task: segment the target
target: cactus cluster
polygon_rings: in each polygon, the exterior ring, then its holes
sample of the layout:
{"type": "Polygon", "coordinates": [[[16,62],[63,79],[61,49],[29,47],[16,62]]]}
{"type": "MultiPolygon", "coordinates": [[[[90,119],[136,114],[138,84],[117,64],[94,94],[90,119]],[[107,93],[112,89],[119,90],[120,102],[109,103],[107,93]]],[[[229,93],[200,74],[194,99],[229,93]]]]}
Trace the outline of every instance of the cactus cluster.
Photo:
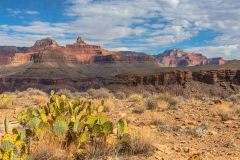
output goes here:
{"type": "MultiPolygon", "coordinates": [[[[60,138],[63,142],[63,146],[67,147],[71,144],[75,144],[79,148],[84,149],[84,147],[87,143],[91,144],[93,142],[97,139],[100,139],[104,141],[104,143],[108,143],[110,138],[113,133],[114,127],[114,123],[108,120],[106,116],[103,114],[104,108],[104,102],[103,100],[100,106],[96,106],[90,101],[83,99],[78,98],[74,100],[69,99],[64,95],[59,96],[51,92],[50,100],[47,105],[38,107],[34,109],[28,109],[19,113],[16,117],[20,123],[23,127],[21,131],[14,129],[13,133],[9,135],[7,126],[8,122],[6,119],[4,123],[6,132],[1,141],[0,160],[2,156],[18,156],[20,159],[22,155],[26,156],[25,155],[30,148],[32,143],[31,141],[35,141],[36,143],[40,136],[47,132],[52,132],[55,136],[60,138]],[[10,137],[14,137],[12,141],[4,137],[10,137]]],[[[117,131],[116,139],[121,139],[122,135],[128,134],[128,130],[126,120],[120,119],[117,124],[117,131]]]]}
{"type": "Polygon", "coordinates": [[[8,131],[8,121],[5,117],[4,123],[5,127],[5,133],[2,137],[1,140],[0,155],[0,159],[7,160],[15,160],[13,159],[23,160],[27,159],[28,153],[28,149],[29,151],[27,144],[28,135],[27,135],[25,130],[20,132],[17,129],[13,128],[12,130],[12,134],[9,134],[8,131]]]}

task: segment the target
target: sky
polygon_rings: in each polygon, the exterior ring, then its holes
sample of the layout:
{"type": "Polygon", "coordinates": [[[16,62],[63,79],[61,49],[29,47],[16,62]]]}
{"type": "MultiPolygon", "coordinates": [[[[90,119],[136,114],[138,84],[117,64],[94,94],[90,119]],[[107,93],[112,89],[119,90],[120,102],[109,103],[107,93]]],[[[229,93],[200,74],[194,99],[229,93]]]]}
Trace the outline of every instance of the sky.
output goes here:
{"type": "Polygon", "coordinates": [[[152,54],[157,54],[172,48],[181,48],[187,51],[192,51],[199,52],[209,57],[222,57],[226,59],[240,59],[240,0],[0,0],[0,45],[32,46],[36,40],[49,37],[57,41],[60,45],[64,45],[75,42],[77,36],[81,36],[85,41],[91,44],[98,44],[110,50],[124,50],[141,51],[152,54]]]}

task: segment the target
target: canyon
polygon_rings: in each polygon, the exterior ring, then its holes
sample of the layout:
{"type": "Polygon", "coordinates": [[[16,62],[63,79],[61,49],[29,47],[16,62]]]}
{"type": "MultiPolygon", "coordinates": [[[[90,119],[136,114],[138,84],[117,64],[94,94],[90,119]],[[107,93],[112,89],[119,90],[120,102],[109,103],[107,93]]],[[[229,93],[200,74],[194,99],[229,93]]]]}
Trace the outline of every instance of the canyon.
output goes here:
{"type": "Polygon", "coordinates": [[[150,55],[142,52],[122,51],[110,51],[98,45],[92,45],[88,44],[79,37],[74,44],[67,44],[65,47],[61,46],[55,41],[49,38],[36,41],[32,47],[26,47],[4,46],[0,47],[0,91],[12,90],[23,90],[30,87],[39,88],[47,90],[54,88],[67,88],[73,90],[85,90],[89,88],[96,88],[116,86],[131,87],[141,87],[153,86],[155,90],[159,92],[163,90],[178,92],[190,92],[193,90],[203,90],[202,94],[208,94],[204,89],[216,87],[219,92],[228,95],[239,91],[240,77],[240,66],[237,60],[234,65],[220,57],[212,58],[208,58],[199,53],[193,52],[185,52],[180,49],[172,49],[157,55],[150,55]],[[196,89],[197,85],[200,88],[196,89]]]}
{"type": "Polygon", "coordinates": [[[200,53],[190,52],[185,52],[180,49],[172,49],[156,55],[146,54],[142,52],[120,51],[110,51],[105,49],[98,45],[92,45],[88,44],[80,37],[78,37],[75,44],[68,44],[64,47],[59,45],[56,41],[49,38],[38,40],[35,43],[32,47],[1,46],[0,47],[0,65],[14,64],[18,64],[30,62],[38,63],[45,62],[52,62],[75,63],[81,64],[100,63],[105,63],[126,62],[130,63],[135,62],[139,62],[154,61],[158,62],[160,66],[167,67],[189,66],[204,65],[221,65],[225,63],[224,59],[220,57],[214,58],[208,58],[204,56],[200,53]]]}

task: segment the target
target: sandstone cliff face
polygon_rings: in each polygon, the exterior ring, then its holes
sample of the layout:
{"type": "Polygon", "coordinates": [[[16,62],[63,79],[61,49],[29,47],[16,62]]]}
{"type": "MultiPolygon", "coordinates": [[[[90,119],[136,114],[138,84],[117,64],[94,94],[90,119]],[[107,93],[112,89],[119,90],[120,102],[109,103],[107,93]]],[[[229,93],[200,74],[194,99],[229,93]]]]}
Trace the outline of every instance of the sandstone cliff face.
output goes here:
{"type": "Polygon", "coordinates": [[[157,55],[156,58],[159,59],[160,63],[167,67],[170,66],[174,67],[181,66],[189,66],[202,65],[206,63],[207,62],[207,58],[204,56],[198,53],[189,53],[182,51],[184,50],[178,49],[174,49],[166,51],[162,54],[157,55]]]}
{"type": "MultiPolygon", "coordinates": [[[[49,38],[44,39],[36,41],[33,47],[21,49],[24,50],[24,53],[19,53],[20,50],[16,47],[10,47],[6,48],[2,47],[5,52],[4,55],[0,56],[0,65],[3,65],[13,63],[26,63],[32,61],[35,63],[53,62],[60,63],[80,63],[84,64],[97,63],[110,63],[121,62],[125,61],[129,63],[137,61],[139,62],[150,61],[154,60],[154,56],[144,55],[124,55],[118,52],[109,51],[104,49],[97,45],[90,45],[86,43],[79,37],[78,37],[75,44],[68,44],[64,47],[59,46],[57,42],[49,38]]],[[[1,52],[1,47],[0,50],[1,52]]]]}
{"type": "Polygon", "coordinates": [[[69,88],[75,90],[85,90],[89,88],[96,88],[112,86],[124,86],[128,88],[133,87],[142,87],[146,86],[146,89],[153,88],[148,86],[151,85],[157,90],[161,92],[164,91],[169,91],[179,95],[184,94],[187,96],[195,92],[197,93],[200,92],[206,95],[213,95],[208,93],[218,91],[218,95],[222,96],[224,92],[224,96],[228,96],[231,94],[236,93],[240,91],[240,70],[223,70],[195,71],[179,71],[161,72],[157,74],[147,75],[132,75],[128,74],[120,75],[113,77],[90,77],[74,79],[68,78],[50,79],[41,77],[37,78],[25,77],[4,77],[0,78],[0,92],[8,90],[25,89],[29,87],[37,87],[42,89],[63,88],[69,88]]]}
{"type": "Polygon", "coordinates": [[[208,59],[206,64],[211,65],[221,65],[225,64],[225,60],[221,57],[217,57],[215,58],[210,58],[208,59]]]}
{"type": "Polygon", "coordinates": [[[120,52],[115,52],[104,49],[97,45],[90,45],[85,42],[79,37],[78,37],[75,44],[67,44],[66,47],[59,46],[57,42],[49,38],[42,39],[37,41],[33,46],[29,48],[25,47],[20,47],[10,46],[0,47],[0,65],[4,65],[14,63],[26,63],[31,61],[35,63],[53,62],[60,63],[79,63],[83,64],[98,63],[108,63],[125,62],[129,63],[138,62],[147,62],[151,61],[158,62],[163,66],[168,67],[191,66],[202,65],[220,65],[224,64],[224,60],[221,58],[214,58],[208,59],[201,54],[192,52],[193,53],[187,53],[180,49],[174,49],[170,50],[158,55],[154,56],[139,52],[124,51],[120,52]]]}
{"type": "Polygon", "coordinates": [[[163,66],[168,67],[173,67],[188,66],[207,65],[222,65],[225,63],[224,59],[220,57],[207,59],[208,58],[199,53],[191,52],[184,52],[183,50],[179,49],[174,49],[166,51],[162,54],[157,55],[156,57],[163,66]]]}
{"type": "Polygon", "coordinates": [[[49,38],[44,38],[46,39],[37,40],[34,45],[34,46],[28,49],[28,52],[36,52],[50,48],[55,48],[59,47],[58,43],[55,41],[49,38]]]}
{"type": "Polygon", "coordinates": [[[240,70],[228,70],[220,69],[222,70],[218,70],[198,71],[179,71],[163,72],[158,74],[142,76],[138,75],[118,75],[117,78],[121,79],[122,83],[129,84],[137,86],[138,85],[155,85],[153,86],[162,85],[172,85],[174,84],[183,85],[191,81],[196,81],[208,84],[215,85],[219,84],[220,85],[224,85],[224,83],[229,83],[237,85],[240,85],[240,70]]]}

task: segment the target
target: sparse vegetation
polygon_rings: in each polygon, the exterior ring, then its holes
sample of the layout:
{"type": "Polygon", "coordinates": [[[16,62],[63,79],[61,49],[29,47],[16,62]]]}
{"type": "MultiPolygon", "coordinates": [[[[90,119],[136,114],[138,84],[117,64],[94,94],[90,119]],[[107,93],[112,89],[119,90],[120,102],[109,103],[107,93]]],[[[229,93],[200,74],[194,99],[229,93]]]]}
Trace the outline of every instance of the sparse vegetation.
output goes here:
{"type": "Polygon", "coordinates": [[[123,92],[119,91],[115,93],[115,97],[118,99],[122,100],[126,98],[126,94],[123,92]]]}
{"type": "Polygon", "coordinates": [[[94,96],[94,95],[96,91],[96,90],[92,88],[91,88],[86,91],[90,96],[94,96]]]}
{"type": "Polygon", "coordinates": [[[222,103],[216,104],[212,110],[213,110],[214,114],[220,116],[220,117],[222,121],[226,121],[232,119],[234,111],[234,109],[232,108],[230,103],[226,102],[222,103]]]}
{"type": "Polygon", "coordinates": [[[168,94],[161,94],[161,96],[160,94],[158,98],[165,101],[169,104],[169,108],[172,109],[177,109],[178,101],[176,98],[168,94]]]}
{"type": "Polygon", "coordinates": [[[150,110],[156,110],[158,106],[157,99],[154,97],[150,98],[148,98],[146,102],[146,108],[150,110]]]}
{"type": "Polygon", "coordinates": [[[86,92],[74,92],[73,95],[75,98],[89,98],[89,94],[86,92]]]}
{"type": "Polygon", "coordinates": [[[208,124],[206,123],[205,123],[201,124],[202,125],[195,127],[197,128],[193,128],[193,129],[189,131],[189,134],[193,135],[195,137],[200,138],[205,137],[208,129],[208,124]]]}
{"type": "Polygon", "coordinates": [[[148,97],[152,96],[149,92],[145,91],[146,92],[143,92],[142,96],[143,94],[143,98],[150,98],[148,97]]]}
{"type": "Polygon", "coordinates": [[[134,112],[132,113],[136,113],[139,114],[144,113],[145,109],[144,105],[142,104],[137,103],[133,105],[135,106],[134,107],[132,111],[134,112]]]}
{"type": "Polygon", "coordinates": [[[137,102],[141,101],[143,97],[139,94],[131,94],[128,99],[130,102],[137,102]]]}
{"type": "MultiPolygon", "coordinates": [[[[12,135],[8,133],[8,122],[5,118],[5,134],[1,142],[2,149],[0,156],[11,159],[14,157],[25,159],[32,150],[31,143],[36,143],[38,147],[37,151],[32,152],[33,159],[41,159],[44,153],[47,157],[55,159],[61,154],[59,153],[54,153],[55,149],[63,150],[68,150],[70,146],[74,145],[78,149],[83,149],[81,155],[85,155],[88,150],[87,146],[92,146],[93,143],[101,144],[105,146],[110,146],[112,145],[108,140],[114,129],[114,124],[110,121],[101,113],[104,109],[104,102],[98,107],[92,105],[92,102],[79,99],[72,101],[68,99],[65,95],[57,96],[52,91],[49,103],[47,105],[39,107],[35,109],[28,109],[19,113],[17,118],[22,125],[22,130],[13,129],[12,135]],[[54,148],[50,149],[48,153],[46,148],[40,148],[43,145],[50,145],[48,140],[45,144],[43,142],[39,143],[39,139],[48,132],[59,141],[58,148],[54,147],[55,144],[52,144],[54,148]],[[14,150],[18,150],[20,152],[14,152],[14,150]]],[[[117,133],[116,138],[121,141],[121,137],[128,134],[127,124],[125,120],[119,119],[117,126],[117,133]]],[[[98,149],[102,148],[95,148],[98,149]]]]}
{"type": "Polygon", "coordinates": [[[152,137],[146,135],[145,133],[144,137],[139,131],[136,131],[132,133],[130,138],[124,144],[124,145],[122,144],[118,147],[121,147],[118,149],[125,153],[134,155],[139,154],[147,155],[154,151],[154,148],[152,144],[152,137]]]}
{"type": "Polygon", "coordinates": [[[50,95],[44,92],[30,88],[28,91],[18,92],[6,92],[2,94],[6,97],[10,97],[13,101],[13,105],[1,110],[4,114],[0,115],[1,120],[9,112],[13,113],[10,118],[0,123],[0,134],[3,134],[0,146],[0,156],[18,156],[23,160],[28,159],[70,159],[120,159],[150,159],[153,157],[170,159],[174,156],[180,159],[185,158],[192,154],[191,160],[202,157],[192,153],[201,153],[202,149],[215,148],[214,154],[218,156],[219,150],[222,147],[227,150],[234,147],[238,149],[236,145],[238,142],[236,138],[237,131],[235,130],[240,111],[238,100],[223,99],[207,97],[207,100],[199,98],[186,99],[168,94],[163,93],[159,94],[152,92],[151,96],[144,96],[144,92],[129,92],[130,96],[127,98],[124,92],[113,91],[114,97],[110,90],[106,89],[95,89],[92,95],[86,92],[71,92],[71,97],[59,93],[50,95]],[[232,137],[217,145],[215,140],[219,137],[224,138],[228,135],[231,130],[232,137]],[[20,121],[16,121],[13,117],[17,117],[20,121]],[[14,150],[19,150],[18,154],[15,154],[14,150]],[[119,126],[128,126],[127,129],[119,126]],[[19,108],[24,108],[20,113],[19,108]],[[170,145],[176,141],[176,145],[170,145]],[[209,124],[203,122],[205,119],[209,124]],[[186,141],[191,141],[191,143],[186,143],[186,141]],[[5,130],[4,135],[1,131],[5,130]],[[19,113],[19,117],[15,115],[19,113]],[[22,122],[20,126],[18,122],[22,122]]]}
{"type": "Polygon", "coordinates": [[[65,95],[70,98],[73,98],[74,97],[71,91],[67,89],[61,89],[57,91],[56,94],[57,95],[65,95]]]}
{"type": "Polygon", "coordinates": [[[7,95],[3,95],[5,94],[1,95],[0,100],[0,109],[4,109],[9,108],[13,106],[13,98],[7,95]]]}
{"type": "Polygon", "coordinates": [[[110,91],[104,88],[100,88],[100,89],[95,90],[95,92],[91,93],[91,95],[93,98],[100,99],[107,99],[113,97],[113,95],[114,94],[110,93],[110,91]]]}

